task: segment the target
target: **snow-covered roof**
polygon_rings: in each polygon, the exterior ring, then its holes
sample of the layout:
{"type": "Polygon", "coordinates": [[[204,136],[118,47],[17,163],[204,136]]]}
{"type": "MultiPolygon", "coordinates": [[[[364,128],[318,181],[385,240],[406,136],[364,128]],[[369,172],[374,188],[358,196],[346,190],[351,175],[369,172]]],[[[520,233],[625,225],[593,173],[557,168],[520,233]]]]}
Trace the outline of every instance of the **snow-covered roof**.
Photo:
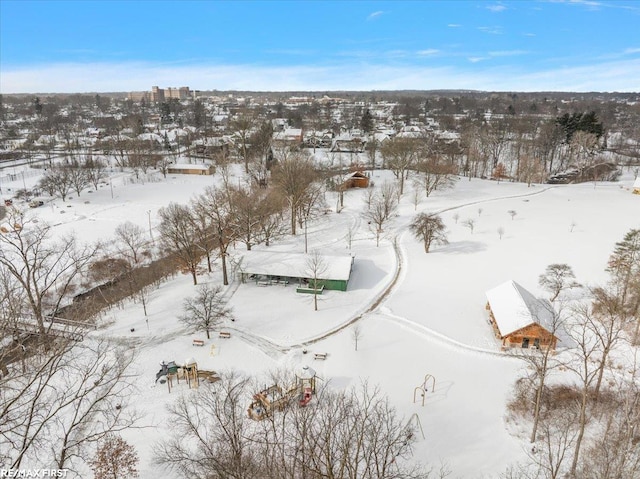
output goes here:
{"type": "Polygon", "coordinates": [[[552,330],[553,308],[546,300],[536,298],[523,287],[514,281],[510,280],[486,292],[486,296],[491,308],[495,321],[502,336],[506,336],[527,326],[536,323],[548,330],[552,330]]]}
{"type": "Polygon", "coordinates": [[[205,164],[172,164],[168,166],[168,169],[177,170],[209,170],[211,167],[211,165],[205,164]]]}
{"type": "MultiPolygon", "coordinates": [[[[260,251],[246,251],[243,256],[242,265],[242,272],[249,274],[303,278],[307,278],[312,275],[309,264],[315,255],[310,254],[282,252],[260,251]]],[[[348,280],[351,272],[352,260],[352,255],[318,255],[322,267],[318,268],[317,275],[318,279],[335,280],[348,280]]]]}
{"type": "Polygon", "coordinates": [[[636,178],[634,184],[633,183],[633,188],[640,188],[640,176],[636,178]]]}

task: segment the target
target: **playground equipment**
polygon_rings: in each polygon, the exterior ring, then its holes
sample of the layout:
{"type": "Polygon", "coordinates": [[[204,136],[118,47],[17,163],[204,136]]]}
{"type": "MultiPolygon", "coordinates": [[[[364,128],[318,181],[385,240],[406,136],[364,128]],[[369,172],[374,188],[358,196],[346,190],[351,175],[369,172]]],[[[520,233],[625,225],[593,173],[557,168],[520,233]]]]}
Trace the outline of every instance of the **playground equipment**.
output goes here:
{"type": "Polygon", "coordinates": [[[214,371],[203,370],[199,370],[196,361],[192,358],[188,358],[182,366],[177,364],[173,360],[168,363],[162,361],[161,368],[156,374],[156,382],[167,383],[169,394],[173,386],[174,378],[179,385],[181,379],[185,380],[190,388],[197,388],[199,385],[199,379],[203,379],[209,382],[214,382],[219,379],[217,375],[214,371]]]}
{"type": "Polygon", "coordinates": [[[436,381],[434,376],[430,374],[426,374],[422,384],[414,388],[413,401],[415,404],[418,392],[422,396],[422,407],[425,404],[426,392],[428,392],[428,383],[431,382],[432,384],[432,392],[436,391],[435,390],[435,381],[436,381]]]}
{"type": "Polygon", "coordinates": [[[409,419],[405,427],[405,431],[407,431],[407,439],[410,440],[413,434],[412,431],[415,430],[419,430],[421,433],[423,439],[425,439],[425,436],[419,416],[415,412],[409,419]]]}
{"type": "Polygon", "coordinates": [[[304,366],[296,372],[296,383],[284,391],[279,385],[275,384],[264,389],[253,396],[253,400],[249,406],[247,411],[249,418],[256,420],[261,420],[269,416],[275,411],[282,411],[295,400],[297,400],[299,407],[304,407],[309,403],[315,393],[316,377],[316,372],[308,366],[304,366]]]}

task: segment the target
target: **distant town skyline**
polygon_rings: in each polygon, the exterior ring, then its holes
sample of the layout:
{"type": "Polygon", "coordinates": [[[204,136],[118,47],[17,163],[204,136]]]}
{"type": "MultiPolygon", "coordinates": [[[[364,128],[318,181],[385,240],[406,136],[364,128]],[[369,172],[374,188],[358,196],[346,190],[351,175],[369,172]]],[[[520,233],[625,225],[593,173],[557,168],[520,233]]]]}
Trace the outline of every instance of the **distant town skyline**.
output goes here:
{"type": "Polygon", "coordinates": [[[497,91],[640,91],[640,2],[634,0],[412,1],[379,2],[367,1],[137,1],[56,1],[0,0],[0,93],[47,93],[147,91],[152,84],[167,88],[188,85],[195,90],[304,91],[361,90],[425,90],[458,89],[497,91]]]}

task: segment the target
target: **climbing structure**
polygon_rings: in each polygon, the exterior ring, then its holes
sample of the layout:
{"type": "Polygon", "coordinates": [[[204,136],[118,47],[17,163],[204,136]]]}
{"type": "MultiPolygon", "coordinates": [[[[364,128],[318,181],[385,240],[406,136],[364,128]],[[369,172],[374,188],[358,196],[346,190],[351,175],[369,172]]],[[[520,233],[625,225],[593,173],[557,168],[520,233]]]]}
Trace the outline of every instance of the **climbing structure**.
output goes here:
{"type": "Polygon", "coordinates": [[[311,401],[316,389],[316,374],[314,370],[307,366],[302,366],[296,373],[296,383],[290,387],[285,389],[276,384],[268,387],[253,395],[253,400],[249,406],[247,412],[250,418],[256,420],[261,420],[269,416],[276,411],[281,411],[293,402],[297,400],[299,406],[304,407],[311,401]]]}

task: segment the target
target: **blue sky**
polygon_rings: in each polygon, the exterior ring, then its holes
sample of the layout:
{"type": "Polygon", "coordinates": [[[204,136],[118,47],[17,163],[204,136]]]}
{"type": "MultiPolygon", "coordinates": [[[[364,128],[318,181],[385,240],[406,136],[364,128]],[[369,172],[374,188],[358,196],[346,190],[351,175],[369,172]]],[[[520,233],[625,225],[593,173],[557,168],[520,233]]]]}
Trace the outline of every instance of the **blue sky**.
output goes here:
{"type": "Polygon", "coordinates": [[[438,1],[382,2],[360,1],[110,1],[0,0],[0,93],[123,91],[148,90],[153,85],[164,87],[188,86],[199,90],[328,90],[461,89],[512,91],[640,91],[640,0],[438,1]]]}

